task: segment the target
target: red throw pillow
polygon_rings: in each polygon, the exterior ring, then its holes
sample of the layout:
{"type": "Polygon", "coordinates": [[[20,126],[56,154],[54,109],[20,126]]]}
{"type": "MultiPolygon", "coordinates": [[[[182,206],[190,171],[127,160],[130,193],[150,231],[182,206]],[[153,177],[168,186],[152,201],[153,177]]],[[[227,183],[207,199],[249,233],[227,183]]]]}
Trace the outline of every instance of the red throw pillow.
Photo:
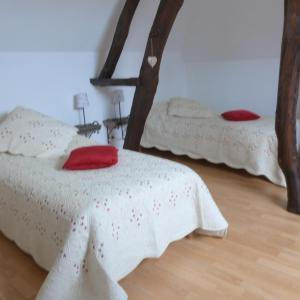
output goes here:
{"type": "Polygon", "coordinates": [[[64,164],[63,169],[72,170],[88,170],[104,168],[109,167],[115,165],[118,161],[118,151],[115,147],[109,146],[91,146],[87,147],[84,147],[73,150],[70,155],[68,159],[64,164]]]}
{"type": "Polygon", "coordinates": [[[232,121],[249,121],[256,120],[260,118],[260,116],[250,111],[244,110],[235,110],[231,111],[225,112],[222,114],[222,116],[225,120],[232,121]]]}

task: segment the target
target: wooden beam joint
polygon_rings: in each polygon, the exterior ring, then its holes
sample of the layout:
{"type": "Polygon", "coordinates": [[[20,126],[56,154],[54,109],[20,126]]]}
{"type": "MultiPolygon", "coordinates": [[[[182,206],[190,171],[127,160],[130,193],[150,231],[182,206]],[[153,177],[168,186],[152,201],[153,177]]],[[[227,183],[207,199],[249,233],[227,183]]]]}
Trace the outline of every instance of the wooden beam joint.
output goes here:
{"type": "Polygon", "coordinates": [[[136,86],[136,87],[141,85],[140,83],[140,79],[138,78],[129,78],[123,79],[105,78],[98,78],[94,79],[91,79],[90,82],[95,86],[99,86],[103,87],[110,86],[136,86]]]}

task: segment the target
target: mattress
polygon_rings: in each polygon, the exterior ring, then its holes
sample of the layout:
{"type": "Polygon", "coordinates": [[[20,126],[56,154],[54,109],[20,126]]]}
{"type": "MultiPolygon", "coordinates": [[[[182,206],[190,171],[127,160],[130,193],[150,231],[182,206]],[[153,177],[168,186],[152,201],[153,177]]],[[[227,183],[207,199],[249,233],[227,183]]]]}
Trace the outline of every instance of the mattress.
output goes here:
{"type": "MultiPolygon", "coordinates": [[[[38,294],[37,299],[58,299],[68,300],[85,299],[120,300],[127,299],[127,295],[117,282],[131,272],[144,258],[159,257],[170,243],[183,237],[195,230],[204,234],[222,236],[226,234],[228,224],[220,212],[201,178],[189,168],[173,162],[134,152],[123,150],[119,152],[119,164],[107,169],[88,171],[63,171],[61,166],[65,158],[41,159],[0,154],[0,231],[26,252],[30,254],[41,267],[49,271],[47,278],[38,294]]],[[[72,147],[88,144],[87,140],[78,139],[72,147]]]]}
{"type": "MultiPolygon", "coordinates": [[[[150,148],[154,147],[161,150],[170,151],[178,155],[186,155],[194,159],[204,159],[214,163],[223,163],[233,168],[240,169],[244,169],[254,175],[262,175],[268,178],[272,182],[281,186],[286,186],[285,178],[283,173],[279,166],[277,158],[278,148],[277,140],[275,132],[275,119],[267,116],[255,121],[239,122],[230,122],[217,115],[211,118],[183,118],[170,116],[167,114],[168,102],[160,103],[154,105],[150,113],[146,123],[144,133],[141,141],[141,145],[146,148],[150,148]]],[[[297,124],[298,129],[300,124],[298,119],[297,124]]]]}

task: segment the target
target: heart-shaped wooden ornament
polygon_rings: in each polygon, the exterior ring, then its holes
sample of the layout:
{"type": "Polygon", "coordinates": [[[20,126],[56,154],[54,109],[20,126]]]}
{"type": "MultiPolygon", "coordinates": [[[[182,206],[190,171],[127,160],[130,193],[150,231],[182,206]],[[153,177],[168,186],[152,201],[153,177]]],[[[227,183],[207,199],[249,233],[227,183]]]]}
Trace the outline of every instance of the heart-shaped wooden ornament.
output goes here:
{"type": "Polygon", "coordinates": [[[149,56],[148,59],[148,63],[153,69],[155,67],[158,61],[157,57],[155,56],[149,56]]]}

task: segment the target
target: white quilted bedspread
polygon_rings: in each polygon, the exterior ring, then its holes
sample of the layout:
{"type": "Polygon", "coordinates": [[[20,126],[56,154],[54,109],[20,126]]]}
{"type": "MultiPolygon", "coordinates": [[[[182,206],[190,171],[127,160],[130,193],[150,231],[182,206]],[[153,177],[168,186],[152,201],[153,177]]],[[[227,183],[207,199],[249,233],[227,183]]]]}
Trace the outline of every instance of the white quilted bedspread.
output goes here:
{"type": "MultiPolygon", "coordinates": [[[[262,175],[268,178],[272,182],[282,186],[286,186],[285,178],[279,166],[277,159],[277,140],[275,132],[275,123],[274,118],[268,117],[264,117],[257,121],[239,122],[230,122],[217,115],[212,118],[180,118],[167,115],[167,109],[168,103],[159,103],[154,105],[147,120],[141,143],[142,146],[148,148],[155,147],[161,150],[167,150],[179,155],[186,155],[196,159],[205,159],[214,163],[223,163],[234,168],[247,170],[250,174],[257,175],[262,175]]],[[[299,128],[299,119],[297,125],[299,128]]]]}
{"type": "Polygon", "coordinates": [[[146,257],[159,257],[170,243],[185,236],[196,229],[207,234],[224,236],[228,225],[216,206],[206,186],[198,175],[188,168],[173,162],[128,151],[119,151],[119,164],[111,168],[97,171],[71,172],[61,170],[61,161],[57,160],[29,158],[0,154],[0,230],[10,239],[15,241],[20,248],[31,255],[39,265],[50,272],[36,299],[74,300],[78,299],[119,300],[128,298],[122,288],[118,285],[118,281],[132,271],[146,257]]]}

